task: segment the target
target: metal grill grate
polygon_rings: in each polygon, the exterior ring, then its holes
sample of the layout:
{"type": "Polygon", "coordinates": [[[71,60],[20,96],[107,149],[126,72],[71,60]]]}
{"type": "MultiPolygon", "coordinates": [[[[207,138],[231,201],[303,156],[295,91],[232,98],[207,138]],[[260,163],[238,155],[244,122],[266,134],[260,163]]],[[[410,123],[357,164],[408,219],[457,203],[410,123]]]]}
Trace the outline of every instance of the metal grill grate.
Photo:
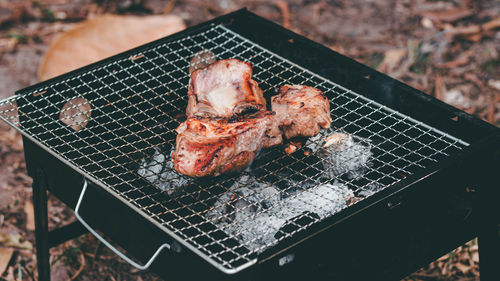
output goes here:
{"type": "MultiPolygon", "coordinates": [[[[1,118],[48,151],[128,204],[183,244],[223,271],[235,272],[254,263],[258,253],[344,208],[450,155],[468,145],[464,142],[357,94],[315,74],[265,49],[220,25],[210,25],[198,32],[171,42],[161,42],[130,57],[124,57],[79,74],[9,98],[0,103],[1,118]],[[250,172],[207,179],[175,178],[178,187],[163,191],[157,187],[162,184],[172,185],[174,181],[161,182],[170,150],[175,144],[175,131],[185,110],[189,77],[188,69],[192,55],[201,50],[210,50],[219,58],[238,58],[253,64],[254,78],[268,96],[274,94],[273,89],[285,84],[306,84],[321,89],[330,99],[333,119],[332,130],[308,141],[307,145],[292,154],[284,153],[282,147],[263,151],[250,172]],[[77,132],[58,120],[61,109],[71,98],[84,98],[80,102],[90,103],[91,109],[85,128],[77,132]],[[234,225],[265,218],[273,212],[272,218],[280,218],[270,240],[263,240],[258,231],[254,237],[242,239],[243,231],[250,232],[259,225],[251,225],[250,229],[239,228],[234,225]],[[329,152],[321,147],[325,137],[335,131],[345,138],[341,147],[329,152]],[[320,192],[317,187],[328,185],[328,192],[320,192]],[[293,217],[285,215],[278,210],[289,210],[293,217]],[[335,208],[324,208],[330,203],[337,204],[335,208]],[[332,190],[339,193],[333,197],[328,194],[332,190]],[[351,147],[351,154],[341,154],[351,147]],[[353,165],[339,166],[339,161],[353,165]],[[328,204],[317,204],[322,200],[328,204]]],[[[65,109],[66,115],[77,113],[83,107],[74,105],[65,109]]]]}

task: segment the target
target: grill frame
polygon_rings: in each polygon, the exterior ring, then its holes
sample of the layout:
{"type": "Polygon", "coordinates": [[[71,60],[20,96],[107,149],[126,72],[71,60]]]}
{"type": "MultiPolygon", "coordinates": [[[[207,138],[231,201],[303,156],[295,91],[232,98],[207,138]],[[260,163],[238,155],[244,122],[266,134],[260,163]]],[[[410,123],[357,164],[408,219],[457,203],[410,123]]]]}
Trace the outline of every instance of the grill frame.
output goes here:
{"type": "MultiPolygon", "coordinates": [[[[303,233],[303,237],[282,243],[260,255],[260,257],[265,257],[261,260],[266,260],[265,256],[269,257],[274,256],[282,250],[290,246],[299,242],[296,242],[313,236],[346,218],[353,215],[389,195],[393,195],[397,192],[409,187],[408,183],[414,183],[438,171],[443,169],[450,164],[445,162],[452,162],[462,155],[466,153],[466,150],[449,161],[445,161],[411,176],[403,182],[395,185],[381,193],[378,193],[372,198],[366,202],[367,198],[361,202],[364,204],[356,204],[355,206],[348,208],[349,212],[344,212],[343,214],[334,216],[326,220],[316,227],[316,230],[303,233]]],[[[226,16],[226,19],[231,19],[235,21],[228,26],[234,27],[237,30],[241,31],[242,26],[245,26],[244,20],[252,20],[253,15],[249,14],[242,16],[240,11],[240,15],[233,18],[226,16]],[[239,21],[240,26],[237,25],[239,21]]],[[[472,121],[474,124],[474,119],[466,115],[460,114],[461,123],[465,120],[472,121]]],[[[427,99],[427,103],[437,103],[438,107],[443,105],[436,101],[431,99],[427,99]]],[[[296,42],[302,40],[304,40],[295,35],[296,42]]],[[[315,44],[314,43],[303,41],[301,43],[315,44]]],[[[381,75],[379,74],[372,71],[372,75],[381,75]]],[[[224,23],[224,18],[219,19],[219,21],[224,23]]],[[[468,133],[467,135],[468,139],[472,138],[468,133]]],[[[227,273],[236,273],[234,272],[224,271],[227,273]]],[[[129,53],[138,52],[134,50],[129,53]]],[[[480,124],[484,129],[485,125],[480,124]]],[[[457,112],[455,108],[452,112],[457,112]]],[[[278,41],[282,43],[284,41],[278,41]]],[[[85,71],[84,69],[79,71],[85,71]]],[[[51,83],[49,81],[45,83],[51,83]]],[[[26,91],[30,91],[27,88],[26,91]]]]}
{"type": "MultiPolygon", "coordinates": [[[[18,128],[24,135],[85,176],[133,208],[172,236],[226,273],[235,273],[257,262],[254,256],[271,244],[257,246],[250,241],[233,242],[244,231],[252,231],[246,227],[229,234],[223,225],[205,226],[212,220],[205,217],[219,193],[212,189],[226,193],[236,192],[224,185],[233,178],[213,182],[217,187],[203,185],[200,180],[191,191],[182,191],[178,197],[164,198],[146,182],[137,180],[138,163],[152,154],[148,152],[165,143],[173,144],[174,137],[173,130],[180,123],[173,116],[182,112],[185,106],[187,86],[187,63],[196,51],[211,46],[217,56],[236,57],[249,60],[254,67],[254,77],[265,92],[270,92],[273,86],[288,83],[311,83],[329,97],[334,117],[334,130],[345,130],[356,137],[364,132],[372,151],[378,151],[378,155],[370,156],[371,165],[362,164],[368,175],[342,180],[344,172],[332,179],[321,179],[326,164],[328,156],[314,156],[301,158],[302,150],[290,155],[282,153],[281,148],[263,151],[253,170],[262,170],[255,180],[274,186],[287,178],[279,173],[286,171],[293,177],[302,178],[278,190],[282,198],[298,185],[299,191],[280,200],[272,209],[284,209],[288,201],[296,200],[307,209],[313,209],[317,202],[304,202],[300,194],[314,189],[299,189],[309,181],[319,185],[343,180],[355,193],[376,184],[386,188],[468,146],[465,142],[374,102],[317,75],[270,52],[220,25],[209,25],[200,31],[177,41],[159,44],[129,58],[123,56],[118,60],[65,80],[60,80],[42,88],[15,96],[21,121],[18,128]],[[80,132],[74,132],[58,122],[59,108],[71,97],[85,97],[93,105],[88,127],[80,132]],[[189,200],[201,191],[208,194],[202,199],[189,200]],[[154,81],[161,90],[147,85],[154,81]],[[189,45],[188,41],[196,42],[202,46],[189,45]],[[274,178],[271,182],[262,178],[274,178]],[[165,120],[155,123],[156,118],[165,120]],[[197,241],[210,240],[204,244],[197,241]],[[177,78],[173,73],[180,73],[177,78]]],[[[288,222],[289,231],[280,233],[281,237],[266,243],[278,243],[324,219],[315,215],[302,213],[295,220],[306,221],[302,224],[292,221],[288,222]]],[[[233,214],[248,215],[235,207],[229,214],[217,214],[216,220],[225,219],[233,214]]],[[[230,200],[219,208],[233,208],[230,200]]],[[[261,210],[255,216],[267,214],[266,210],[261,210]]],[[[322,194],[314,197],[329,201],[322,194]]],[[[364,157],[359,152],[350,158],[364,157]]],[[[333,210],[318,210],[327,212],[332,216],[333,210]]],[[[354,161],[342,157],[342,162],[354,161]]],[[[253,220],[257,218],[249,216],[244,220],[253,220]]]]}

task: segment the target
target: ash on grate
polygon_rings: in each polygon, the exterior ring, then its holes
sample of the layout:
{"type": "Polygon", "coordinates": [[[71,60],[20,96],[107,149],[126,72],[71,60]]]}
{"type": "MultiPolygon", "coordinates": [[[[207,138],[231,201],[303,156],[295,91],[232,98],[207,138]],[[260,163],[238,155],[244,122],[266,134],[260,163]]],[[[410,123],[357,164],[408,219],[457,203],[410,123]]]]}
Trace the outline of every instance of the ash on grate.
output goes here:
{"type": "Polygon", "coordinates": [[[236,180],[229,189],[231,191],[225,193],[220,196],[213,206],[213,208],[207,213],[207,217],[216,223],[230,223],[244,219],[262,210],[268,209],[278,204],[281,198],[280,191],[273,186],[267,183],[259,181],[252,175],[245,173],[236,180]]]}
{"type": "Polygon", "coordinates": [[[380,190],[382,187],[383,189],[383,185],[375,182],[362,187],[358,190],[356,192],[356,196],[361,197],[368,197],[380,190]]]}
{"type": "Polygon", "coordinates": [[[286,231],[282,230],[292,220],[307,213],[312,214],[320,219],[338,211],[347,205],[347,200],[354,196],[353,192],[344,185],[340,184],[323,184],[305,190],[297,191],[292,195],[288,194],[285,199],[279,189],[267,183],[258,181],[253,175],[243,174],[232,186],[229,191],[220,196],[211,210],[205,216],[225,231],[230,236],[234,237],[252,251],[263,251],[266,247],[276,244],[279,238],[285,235],[286,231]]]}
{"type": "Polygon", "coordinates": [[[320,219],[324,218],[331,214],[336,212],[343,208],[347,205],[347,200],[355,196],[353,192],[344,185],[340,184],[322,184],[306,190],[304,191],[299,191],[284,202],[280,208],[275,208],[274,213],[278,216],[290,219],[307,212],[313,213],[319,216],[320,219]]]}
{"type": "Polygon", "coordinates": [[[321,158],[326,177],[332,179],[342,177],[350,180],[358,178],[363,176],[371,165],[370,160],[372,156],[370,140],[359,138],[349,134],[338,132],[332,132],[329,130],[321,133],[311,138],[307,141],[305,146],[310,149],[321,158]]]}
{"type": "Polygon", "coordinates": [[[181,187],[191,182],[193,180],[186,176],[180,174],[175,171],[173,165],[170,155],[166,155],[160,151],[160,149],[155,148],[155,154],[149,159],[143,159],[137,173],[159,189],[166,192],[171,195],[179,191],[181,187]]]}

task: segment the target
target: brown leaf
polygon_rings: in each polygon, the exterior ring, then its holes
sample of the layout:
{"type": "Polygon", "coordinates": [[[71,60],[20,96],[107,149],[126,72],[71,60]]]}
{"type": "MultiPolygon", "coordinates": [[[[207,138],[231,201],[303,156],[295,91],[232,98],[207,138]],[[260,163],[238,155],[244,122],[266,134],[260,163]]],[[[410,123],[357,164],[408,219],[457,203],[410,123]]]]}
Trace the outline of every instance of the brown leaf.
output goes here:
{"type": "Polygon", "coordinates": [[[16,248],[25,249],[31,250],[33,248],[32,244],[28,241],[25,241],[21,242],[22,238],[23,237],[19,234],[8,234],[0,233],[0,245],[4,245],[3,246],[16,248]]]}
{"type": "Polygon", "coordinates": [[[480,25],[475,25],[455,27],[451,27],[445,28],[447,36],[452,37],[463,37],[469,39],[473,41],[481,39],[483,35],[487,35],[488,31],[500,28],[500,18],[497,18],[480,25]]]}
{"type": "Polygon", "coordinates": [[[489,80],[488,81],[488,86],[499,91],[500,91],[500,80],[495,80],[491,79],[489,80]]]}
{"type": "Polygon", "coordinates": [[[283,18],[283,27],[288,28],[292,27],[291,26],[290,23],[290,12],[289,7],[287,2],[282,0],[277,0],[275,4],[280,10],[282,14],[283,18]]]}
{"type": "Polygon", "coordinates": [[[500,27],[500,18],[496,18],[483,24],[482,27],[483,30],[492,30],[500,27]]]}
{"type": "Polygon", "coordinates": [[[459,8],[436,11],[427,11],[422,13],[421,15],[430,19],[434,21],[445,22],[454,22],[471,16],[475,14],[473,10],[462,7],[459,8]]]}
{"type": "Polygon", "coordinates": [[[479,263],[479,253],[476,249],[476,251],[473,251],[471,254],[471,258],[475,263],[479,263]]]}
{"type": "Polygon", "coordinates": [[[443,98],[443,92],[445,91],[445,87],[444,86],[440,75],[438,73],[435,78],[435,82],[434,95],[437,99],[442,100],[443,98]]]}
{"type": "Polygon", "coordinates": [[[0,25],[6,23],[19,21],[22,18],[26,4],[21,1],[1,1],[0,4],[0,25]]]}
{"type": "Polygon", "coordinates": [[[49,49],[43,58],[39,67],[38,75],[40,80],[45,80],[89,64],[113,55],[182,30],[185,26],[181,18],[171,15],[163,15],[142,17],[132,16],[126,16],[104,15],[87,20],[76,26],[72,29],[60,35],[51,45],[49,49]]]}
{"type": "Polygon", "coordinates": [[[393,49],[385,52],[383,61],[380,64],[377,68],[379,71],[386,72],[390,72],[397,68],[397,66],[401,61],[407,53],[407,49],[393,49]]]}
{"type": "Polygon", "coordinates": [[[462,56],[454,60],[446,62],[447,63],[438,64],[437,67],[442,68],[453,68],[465,65],[469,63],[469,58],[464,56],[462,56]]]}
{"type": "Polygon", "coordinates": [[[456,264],[455,262],[455,267],[463,274],[465,275],[466,274],[472,269],[472,266],[466,265],[462,263],[458,262],[456,264]]]}
{"type": "Polygon", "coordinates": [[[81,273],[85,267],[86,264],[85,259],[84,253],[81,250],[80,253],[80,266],[76,272],[71,276],[70,281],[72,281],[76,279],[81,273]]]}
{"type": "Polygon", "coordinates": [[[469,81],[473,83],[474,85],[480,89],[482,89],[484,86],[480,79],[477,76],[477,75],[471,72],[468,72],[464,74],[464,78],[469,81]]]}
{"type": "Polygon", "coordinates": [[[4,273],[8,265],[14,251],[14,249],[12,248],[6,248],[0,247],[0,276],[4,273]]]}
{"type": "Polygon", "coordinates": [[[34,210],[32,202],[29,200],[27,200],[24,206],[24,211],[26,214],[26,229],[32,231],[36,230],[35,229],[35,225],[34,210]]]}
{"type": "Polygon", "coordinates": [[[5,52],[9,52],[13,51],[16,46],[18,42],[19,41],[15,38],[0,38],[0,54],[4,53],[5,52]]]}

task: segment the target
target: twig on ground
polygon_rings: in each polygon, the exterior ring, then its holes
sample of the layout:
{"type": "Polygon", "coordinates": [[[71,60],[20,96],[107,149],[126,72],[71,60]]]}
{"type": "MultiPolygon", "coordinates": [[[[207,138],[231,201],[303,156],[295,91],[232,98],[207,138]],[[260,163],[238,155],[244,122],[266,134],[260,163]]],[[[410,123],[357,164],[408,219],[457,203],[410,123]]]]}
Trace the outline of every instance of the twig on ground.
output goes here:
{"type": "Polygon", "coordinates": [[[276,5],[280,10],[282,14],[283,18],[283,25],[285,28],[289,28],[291,27],[290,22],[290,12],[288,3],[282,0],[278,0],[277,2],[276,0],[276,5]]]}
{"type": "Polygon", "coordinates": [[[485,33],[491,30],[496,29],[500,27],[500,18],[497,18],[482,24],[478,25],[474,25],[459,27],[453,27],[447,30],[446,31],[447,36],[454,37],[467,37],[485,33]]]}
{"type": "Polygon", "coordinates": [[[172,11],[173,7],[174,8],[177,1],[178,0],[170,0],[162,11],[162,13],[167,14],[172,11]]]}
{"type": "Polygon", "coordinates": [[[36,279],[35,279],[33,271],[27,268],[25,263],[24,265],[23,263],[22,267],[25,271],[28,276],[29,276],[32,281],[36,281],[36,279]]]}
{"type": "Polygon", "coordinates": [[[72,281],[74,280],[80,275],[84,268],[86,264],[85,261],[85,257],[83,251],[80,251],[80,266],[76,272],[71,276],[70,281],[72,281]]]}
{"type": "Polygon", "coordinates": [[[492,92],[491,96],[491,100],[488,108],[488,112],[487,116],[488,122],[494,125],[496,125],[495,122],[495,110],[497,103],[500,103],[500,95],[498,95],[494,92],[492,92]]]}
{"type": "Polygon", "coordinates": [[[468,72],[464,74],[464,75],[465,80],[472,82],[474,85],[480,89],[483,89],[484,87],[483,83],[480,81],[476,74],[469,72],[468,72]]]}
{"type": "Polygon", "coordinates": [[[442,100],[443,98],[442,94],[443,88],[441,77],[438,73],[435,77],[435,84],[434,91],[434,95],[437,99],[442,100]]]}

